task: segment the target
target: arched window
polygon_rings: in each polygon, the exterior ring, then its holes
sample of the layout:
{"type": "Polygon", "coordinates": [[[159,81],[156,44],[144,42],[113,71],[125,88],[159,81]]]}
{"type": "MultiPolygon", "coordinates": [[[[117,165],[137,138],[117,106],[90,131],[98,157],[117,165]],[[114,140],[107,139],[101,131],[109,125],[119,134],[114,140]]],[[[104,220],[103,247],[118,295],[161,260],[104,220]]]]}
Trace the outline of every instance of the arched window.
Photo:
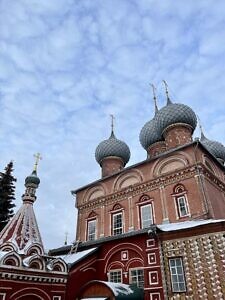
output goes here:
{"type": "Polygon", "coordinates": [[[147,228],[152,224],[154,223],[153,218],[153,198],[152,200],[149,196],[145,194],[141,196],[138,203],[139,216],[140,222],[140,229],[147,228]]]}
{"type": "Polygon", "coordinates": [[[87,234],[86,239],[87,241],[94,240],[97,238],[97,214],[93,211],[88,215],[87,222],[86,232],[87,234]]]}
{"type": "Polygon", "coordinates": [[[179,184],[174,187],[174,192],[173,196],[175,201],[175,205],[178,219],[181,218],[190,216],[190,212],[188,202],[187,196],[187,192],[184,186],[185,185],[179,184]]]}
{"type": "Polygon", "coordinates": [[[118,203],[114,205],[112,210],[111,213],[111,221],[112,227],[111,225],[112,231],[112,235],[119,235],[123,233],[124,231],[124,210],[122,206],[118,203]]]}

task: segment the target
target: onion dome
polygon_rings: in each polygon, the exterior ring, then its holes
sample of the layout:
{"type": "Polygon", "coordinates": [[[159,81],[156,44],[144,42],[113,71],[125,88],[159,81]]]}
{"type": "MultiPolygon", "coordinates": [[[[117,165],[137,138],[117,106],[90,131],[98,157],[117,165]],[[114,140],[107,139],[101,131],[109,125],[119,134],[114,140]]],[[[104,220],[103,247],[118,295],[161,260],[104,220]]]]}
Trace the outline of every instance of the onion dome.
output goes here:
{"type": "Polygon", "coordinates": [[[113,129],[109,138],[109,139],[102,141],[97,147],[95,153],[95,157],[97,162],[101,165],[102,160],[108,157],[117,157],[121,158],[125,166],[128,161],[129,161],[130,157],[130,150],[126,143],[116,138],[114,134],[113,129]]]}
{"type": "Polygon", "coordinates": [[[206,149],[218,159],[223,161],[224,163],[225,159],[225,148],[222,143],[215,141],[207,139],[202,131],[201,132],[201,138],[200,140],[202,144],[206,147],[206,149]]]}
{"type": "Polygon", "coordinates": [[[160,109],[156,116],[156,121],[159,132],[163,133],[164,130],[169,126],[174,124],[181,123],[186,124],[192,127],[193,131],[195,130],[197,124],[197,120],[196,116],[194,112],[189,106],[182,104],[172,103],[170,99],[168,97],[167,105],[160,109]]]}
{"type": "Polygon", "coordinates": [[[151,84],[151,85],[153,89],[153,97],[155,109],[155,113],[154,118],[147,122],[142,128],[139,135],[139,139],[141,144],[146,151],[147,151],[149,147],[153,144],[157,142],[162,141],[162,137],[161,132],[158,127],[157,121],[156,120],[156,116],[158,112],[157,100],[156,98],[155,89],[154,85],[151,84]]]}
{"type": "Polygon", "coordinates": [[[153,144],[162,140],[161,130],[160,132],[157,124],[155,116],[154,118],[146,123],[141,130],[139,137],[140,142],[144,149],[146,150],[153,144]]]}
{"type": "Polygon", "coordinates": [[[26,177],[25,181],[25,185],[32,184],[39,185],[40,181],[39,176],[38,178],[36,170],[33,170],[32,174],[26,177]]]}

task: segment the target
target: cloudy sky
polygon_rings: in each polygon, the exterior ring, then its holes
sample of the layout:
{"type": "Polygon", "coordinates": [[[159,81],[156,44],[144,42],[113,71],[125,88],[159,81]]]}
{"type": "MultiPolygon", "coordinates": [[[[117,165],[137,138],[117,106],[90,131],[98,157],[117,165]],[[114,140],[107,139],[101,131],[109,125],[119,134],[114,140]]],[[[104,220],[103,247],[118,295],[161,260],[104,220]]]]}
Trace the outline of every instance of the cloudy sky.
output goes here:
{"type": "MultiPolygon", "coordinates": [[[[1,171],[12,158],[14,162],[16,182],[17,208],[21,205],[21,195],[24,190],[24,179],[32,170],[34,161],[33,154],[40,152],[43,158],[38,171],[41,180],[35,210],[44,242],[47,248],[57,247],[63,244],[66,230],[69,232],[69,243],[75,239],[76,215],[73,198],[70,191],[97,179],[100,177],[100,169],[94,158],[95,149],[99,142],[109,137],[110,131],[110,121],[109,114],[114,114],[116,118],[115,131],[118,138],[126,141],[131,150],[131,159],[129,165],[145,159],[145,152],[139,142],[139,133],[142,127],[153,115],[152,94],[148,83],[154,83],[157,88],[158,101],[161,108],[165,103],[165,96],[162,80],[167,79],[171,97],[174,101],[190,105],[200,117],[207,137],[225,143],[225,1],[195,0],[184,1],[180,0],[167,1],[147,0],[0,0],[0,163],[1,171]]],[[[196,129],[195,136],[200,134],[196,129]]]]}

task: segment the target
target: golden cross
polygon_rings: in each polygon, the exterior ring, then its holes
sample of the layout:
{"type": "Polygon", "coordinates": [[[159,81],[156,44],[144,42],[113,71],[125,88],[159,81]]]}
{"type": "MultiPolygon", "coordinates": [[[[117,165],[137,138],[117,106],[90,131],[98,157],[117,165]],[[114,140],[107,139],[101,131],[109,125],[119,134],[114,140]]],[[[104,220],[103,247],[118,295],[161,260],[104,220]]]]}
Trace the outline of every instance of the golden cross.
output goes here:
{"type": "Polygon", "coordinates": [[[111,120],[111,125],[112,133],[114,130],[114,122],[115,118],[113,114],[110,114],[111,120]]]}
{"type": "Polygon", "coordinates": [[[34,154],[35,160],[36,158],[34,166],[34,171],[37,171],[37,167],[39,162],[42,158],[40,154],[41,153],[36,153],[38,154],[34,154]]]}

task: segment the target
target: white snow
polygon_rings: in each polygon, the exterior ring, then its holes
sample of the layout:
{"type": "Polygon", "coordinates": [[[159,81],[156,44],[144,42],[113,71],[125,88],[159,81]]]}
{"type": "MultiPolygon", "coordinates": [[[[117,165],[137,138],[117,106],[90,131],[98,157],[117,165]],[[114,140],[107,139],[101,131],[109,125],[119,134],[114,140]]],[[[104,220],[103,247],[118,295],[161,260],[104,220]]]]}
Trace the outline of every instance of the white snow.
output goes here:
{"type": "Polygon", "coordinates": [[[61,258],[68,264],[74,263],[81,259],[85,256],[95,251],[98,248],[92,248],[87,250],[86,250],[71,254],[68,254],[64,256],[58,256],[61,258]]]}
{"type": "Polygon", "coordinates": [[[168,231],[172,231],[186,229],[195,227],[203,225],[225,221],[225,219],[216,219],[218,220],[213,219],[210,219],[206,220],[191,221],[187,221],[176,223],[170,223],[166,224],[158,225],[157,226],[160,230],[168,232],[168,231]]]}
{"type": "Polygon", "coordinates": [[[0,260],[9,252],[4,251],[0,251],[0,260]]]}
{"type": "Polygon", "coordinates": [[[133,291],[130,287],[130,286],[125,284],[119,283],[109,282],[103,281],[99,281],[105,284],[111,289],[115,296],[118,296],[119,294],[128,295],[133,293],[133,291]]]}

